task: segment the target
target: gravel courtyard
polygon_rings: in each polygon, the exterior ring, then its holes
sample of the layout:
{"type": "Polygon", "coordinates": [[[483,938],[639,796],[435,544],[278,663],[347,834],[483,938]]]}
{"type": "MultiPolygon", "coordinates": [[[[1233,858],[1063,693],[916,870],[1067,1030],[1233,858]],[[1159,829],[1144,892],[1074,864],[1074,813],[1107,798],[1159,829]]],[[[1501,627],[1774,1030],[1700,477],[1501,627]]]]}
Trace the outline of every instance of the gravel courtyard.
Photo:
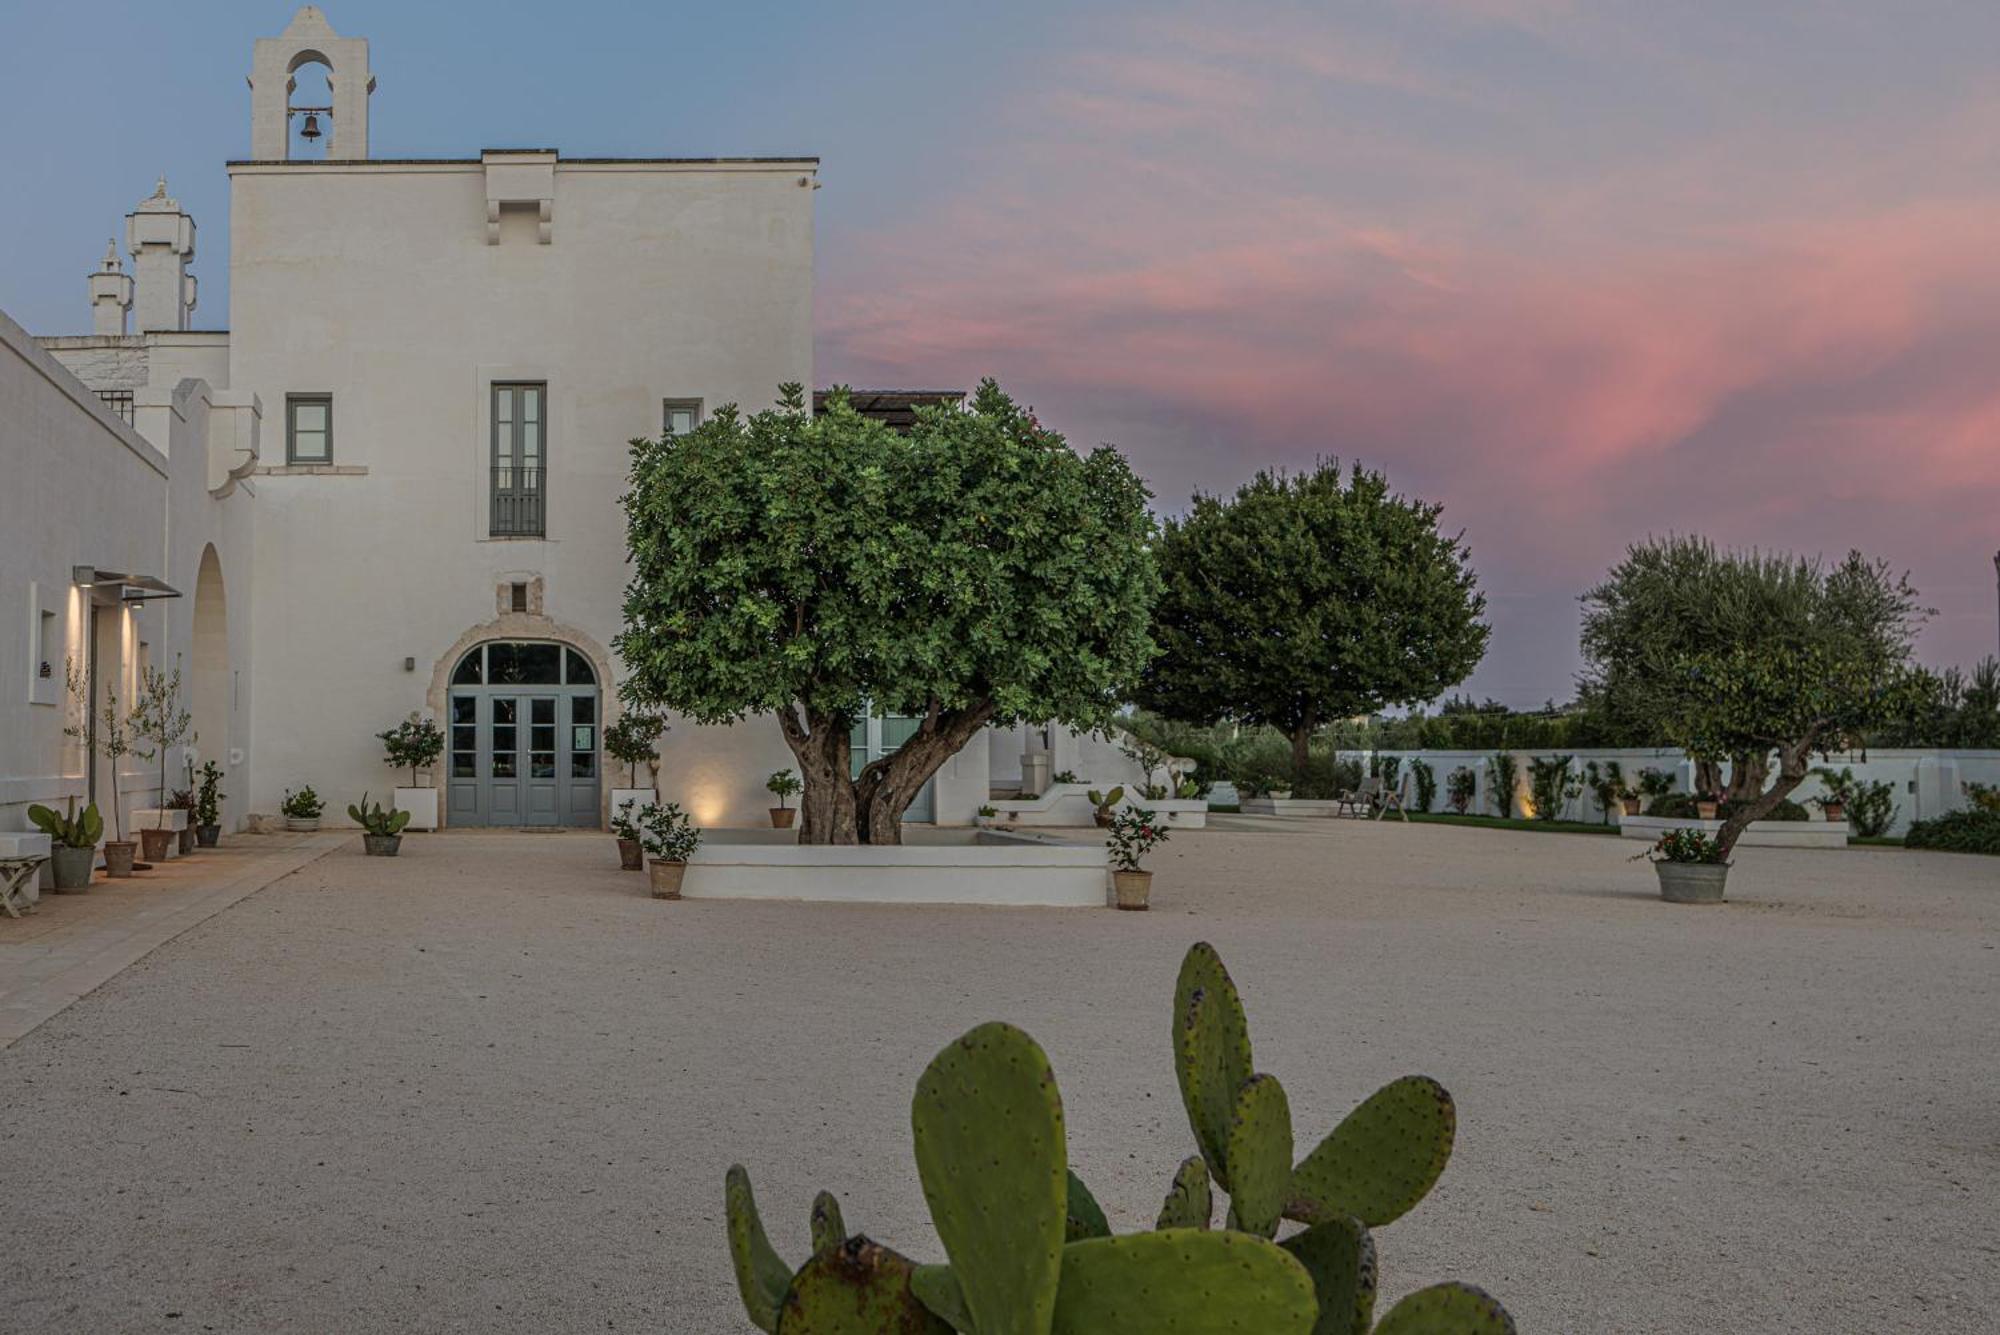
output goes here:
{"type": "Polygon", "coordinates": [[[1245,994],[1260,1066],[1285,1080],[1303,1149],[1381,1082],[1412,1071],[1442,1079],[1459,1101],[1459,1148],[1437,1192],[1380,1237],[1385,1294],[1459,1276],[1499,1294],[1527,1332],[1993,1331],[2000,1291],[2000,867],[1993,860],[1892,851],[1741,851],[1725,908],[1664,906],[1630,841],[1414,825],[1222,819],[1161,849],[1152,914],[651,901],[602,835],[407,837],[400,860],[363,859],[357,840],[207,921],[0,1053],[0,1234],[9,1240],[0,1329],[25,1332],[746,1331],[730,1278],[719,1208],[724,1168],[745,1162],[781,1253],[802,1260],[812,1192],[835,1190],[852,1228],[934,1258],[910,1153],[907,1104],[916,1075],[941,1044],[989,1017],[1021,1023],[1049,1049],[1065,1094],[1074,1163],[1122,1229],[1149,1225],[1177,1160],[1192,1150],[1168,1058],[1168,1003],[1179,956],[1194,939],[1215,941],[1245,994]]]}

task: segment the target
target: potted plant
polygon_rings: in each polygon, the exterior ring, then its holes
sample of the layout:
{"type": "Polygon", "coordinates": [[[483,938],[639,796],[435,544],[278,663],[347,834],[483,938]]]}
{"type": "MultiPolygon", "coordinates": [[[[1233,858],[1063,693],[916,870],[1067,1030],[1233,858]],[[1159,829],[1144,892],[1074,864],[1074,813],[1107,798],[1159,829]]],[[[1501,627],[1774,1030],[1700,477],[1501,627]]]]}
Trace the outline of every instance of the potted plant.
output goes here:
{"type": "Polygon", "coordinates": [[[622,809],[634,810],[657,801],[656,788],[638,789],[636,782],[637,765],[655,762],[657,740],[669,728],[664,720],[649,713],[633,711],[622,715],[604,730],[604,749],[611,759],[628,767],[628,785],[623,788],[613,787],[610,797],[610,808],[614,816],[622,809]]]}
{"type": "Polygon", "coordinates": [[[621,870],[632,871],[644,870],[644,852],[640,830],[635,820],[635,809],[629,803],[613,811],[611,826],[619,851],[621,870]]]}
{"type": "Polygon", "coordinates": [[[1846,807],[1854,800],[1858,783],[1850,766],[1837,770],[1822,766],[1814,768],[1813,773],[1823,784],[1824,793],[1808,800],[1821,808],[1828,822],[1844,822],[1846,818],[1846,807]]]}
{"type": "Polygon", "coordinates": [[[1112,828],[1112,812],[1125,797],[1123,786],[1115,786],[1107,794],[1091,788],[1087,793],[1087,800],[1095,807],[1094,818],[1095,824],[1100,828],[1112,828]]]}
{"type": "MultiPolygon", "coordinates": [[[[1649,811],[1654,802],[1672,792],[1676,785],[1676,778],[1672,773],[1653,767],[1644,767],[1639,773],[1637,787],[1638,805],[1649,811]]],[[[1638,810],[1628,803],[1627,814],[1639,814],[1638,810]]]]}
{"type": "Polygon", "coordinates": [[[186,824],[186,816],[170,817],[173,807],[166,781],[168,753],[190,735],[191,715],[180,703],[181,675],[178,669],[168,675],[148,666],[142,675],[139,697],[130,717],[133,734],[146,745],[133,748],[140,760],[157,761],[159,806],[150,812],[154,823],[140,832],[146,862],[164,861],[180,840],[174,822],[186,824]]]}
{"type": "Polygon", "coordinates": [[[130,878],[135,868],[136,842],[123,839],[118,777],[122,757],[132,753],[128,716],[119,709],[115,692],[107,682],[104,692],[105,703],[94,730],[89,721],[90,688],[88,675],[72,660],[66,661],[66,684],[72,702],[73,718],[64,728],[64,734],[94,749],[105,761],[111,777],[114,838],[103,843],[103,854],[108,878],[130,878]]]}
{"type": "Polygon", "coordinates": [[[768,810],[774,828],[791,828],[796,813],[786,805],[787,798],[800,792],[803,785],[798,776],[789,768],[772,773],[767,781],[766,788],[778,798],[779,806],[768,810]]]}
{"type": "Polygon", "coordinates": [[[1454,770],[1447,778],[1446,787],[1448,801],[1455,814],[1466,815],[1476,792],[1477,776],[1470,768],[1461,767],[1454,770]]]}
{"type": "Polygon", "coordinates": [[[1705,821],[1717,819],[1721,803],[1720,795],[1712,794],[1698,794],[1695,803],[1697,818],[1705,821]]]}
{"type": "Polygon", "coordinates": [[[1699,830],[1683,827],[1666,831],[1658,841],[1639,856],[1651,860],[1656,869],[1662,900],[1678,903],[1719,903],[1723,901],[1727,873],[1730,866],[1717,839],[1699,830]]]}
{"type": "Polygon", "coordinates": [[[1056,772],[1052,777],[1051,784],[1074,784],[1082,782],[1074,771],[1065,770],[1056,772]]]}
{"type": "Polygon", "coordinates": [[[410,813],[397,809],[392,805],[386,809],[380,804],[371,804],[365,791],[359,804],[349,804],[348,814],[363,830],[364,853],[369,856],[393,857],[398,855],[402,832],[410,823],[410,813]]]}
{"type": "Polygon", "coordinates": [[[323,802],[309,784],[296,793],[286,788],[280,809],[286,820],[287,829],[296,832],[311,832],[320,829],[320,819],[324,808],[323,802]]]}
{"type": "Polygon", "coordinates": [[[687,860],[700,844],[701,833],[676,803],[649,803],[639,810],[636,820],[644,850],[648,855],[653,898],[679,899],[687,860]]]}
{"type": "Polygon", "coordinates": [[[195,804],[195,830],[198,846],[212,847],[218,843],[220,831],[220,802],[226,795],[220,792],[219,783],[222,771],[214,761],[205,761],[202,766],[195,804]]]}
{"type": "Polygon", "coordinates": [[[50,837],[52,846],[51,859],[54,888],[57,893],[73,893],[88,889],[96,858],[96,845],[103,832],[102,816],[94,803],[86,806],[80,816],[75,810],[75,798],[71,797],[63,814],[38,804],[28,807],[29,820],[50,837]]]}
{"type": "Polygon", "coordinates": [[[385,763],[394,769],[409,768],[411,775],[411,785],[392,788],[392,809],[402,810],[410,816],[410,828],[433,831],[438,825],[438,794],[435,786],[420,786],[419,770],[431,770],[443,752],[446,738],[438,724],[413,712],[405,721],[376,735],[385,747],[385,763]]]}
{"type": "Polygon", "coordinates": [[[992,826],[998,815],[998,809],[988,803],[977,808],[975,823],[983,828],[992,826]]]}
{"type": "Polygon", "coordinates": [[[1142,861],[1152,848],[1168,839],[1168,831],[1156,818],[1153,811],[1129,807],[1120,811],[1112,818],[1107,846],[1111,855],[1114,901],[1118,910],[1143,911],[1149,908],[1151,872],[1143,868],[1142,861]]]}

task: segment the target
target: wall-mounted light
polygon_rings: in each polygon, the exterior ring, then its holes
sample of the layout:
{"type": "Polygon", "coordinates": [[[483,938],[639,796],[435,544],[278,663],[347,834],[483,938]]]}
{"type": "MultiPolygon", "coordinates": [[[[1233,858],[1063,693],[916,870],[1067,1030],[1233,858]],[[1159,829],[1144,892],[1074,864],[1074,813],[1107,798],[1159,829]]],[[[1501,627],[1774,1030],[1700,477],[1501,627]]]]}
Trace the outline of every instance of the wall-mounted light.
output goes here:
{"type": "Polygon", "coordinates": [[[403,667],[406,672],[414,672],[416,665],[416,661],[414,656],[406,656],[403,662],[403,667]]]}

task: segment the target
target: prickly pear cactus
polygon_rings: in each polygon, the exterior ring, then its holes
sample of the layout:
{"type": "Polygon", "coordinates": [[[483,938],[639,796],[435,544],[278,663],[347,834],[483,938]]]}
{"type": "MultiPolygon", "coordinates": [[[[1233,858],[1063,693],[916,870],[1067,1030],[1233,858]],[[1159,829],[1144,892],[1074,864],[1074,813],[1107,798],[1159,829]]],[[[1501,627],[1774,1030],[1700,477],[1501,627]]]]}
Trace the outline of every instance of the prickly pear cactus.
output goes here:
{"type": "Polygon", "coordinates": [[[1228,1190],[1232,1189],[1227,1159],[1228,1141],[1238,1093],[1254,1072],[1246,1018],[1236,989],[1213,946],[1198,942],[1186,955],[1178,977],[1174,1005],[1174,1046],[1178,1082],[1191,1125],[1214,1180],[1228,1190]]]}
{"type": "Polygon", "coordinates": [[[822,1191],[816,1196],[810,1218],[812,1249],[816,1255],[840,1246],[848,1239],[837,1199],[829,1192],[822,1191]]]}
{"type": "Polygon", "coordinates": [[[904,1257],[859,1235],[816,1255],[794,1276],[779,1308],[777,1335],[947,1335],[951,1328],[931,1313],[913,1294],[910,1281],[916,1266],[904,1257]]]}
{"type": "Polygon", "coordinates": [[[1185,1159],[1179,1167],[1154,1226],[1161,1230],[1172,1228],[1209,1229],[1213,1211],[1211,1186],[1206,1161],[1198,1155],[1185,1159]]]}
{"type": "Polygon", "coordinates": [[[1292,1174],[1293,1135],[1289,1103],[1277,1078],[1259,1073],[1246,1082],[1239,1091],[1228,1140],[1227,1156],[1231,1173],[1230,1226],[1268,1239],[1275,1236],[1292,1174]]]}
{"type": "Polygon", "coordinates": [[[1065,1241],[1072,1242],[1090,1238],[1111,1236],[1111,1228],[1101,1207],[1084,1182],[1072,1170],[1067,1173],[1066,1218],[1065,1241]]]}
{"type": "Polygon", "coordinates": [[[1051,1335],[1307,1335],[1312,1330],[1316,1309],[1312,1282],[1303,1266],[1274,1244],[1242,1233],[1178,1229],[1075,1242],[1066,1248],[1051,1335]]]}
{"type": "Polygon", "coordinates": [[[1396,1305],[1376,1328],[1375,1335],[1515,1335],[1516,1327],[1510,1316],[1494,1298],[1474,1286],[1455,1282],[1436,1285],[1411,1294],[1396,1305]]]}
{"type": "Polygon", "coordinates": [[[970,1315],[965,1311],[963,1294],[949,1265],[918,1265],[911,1276],[911,1290],[931,1313],[941,1319],[954,1330],[969,1335],[974,1335],[975,1330],[970,1315]]]}
{"type": "Polygon", "coordinates": [[[778,1331],[778,1310],[792,1281],[792,1271],[772,1247],[758,1213],[747,1171],[740,1165],[732,1165],[726,1175],[725,1201],[728,1241],[739,1292],[752,1322],[769,1335],[778,1331]]]}
{"type": "Polygon", "coordinates": [[[1312,1277],[1319,1311],[1312,1335],[1367,1335],[1372,1320],[1377,1284],[1376,1255],[1372,1237],[1359,1221],[1349,1217],[1311,1226],[1278,1244],[1302,1264],[1312,1277]]]}
{"type": "Polygon", "coordinates": [[[1415,1075],[1391,1082],[1355,1109],[1295,1168],[1284,1209],[1285,1217],[1310,1224],[1350,1214],[1373,1228],[1393,1222],[1422,1200],[1441,1175],[1449,1159],[1455,1135],[1455,1107],[1449,1094],[1435,1080],[1415,1075]]]}
{"type": "Polygon", "coordinates": [[[919,1174],[934,1224],[962,1292],[965,1309],[979,1335],[1048,1335],[1061,1271],[1067,1219],[1068,1178],[1062,1104],[1046,1055],[1024,1031],[996,1022],[972,1030],[940,1052],[921,1077],[912,1106],[912,1126],[919,1174]]]}

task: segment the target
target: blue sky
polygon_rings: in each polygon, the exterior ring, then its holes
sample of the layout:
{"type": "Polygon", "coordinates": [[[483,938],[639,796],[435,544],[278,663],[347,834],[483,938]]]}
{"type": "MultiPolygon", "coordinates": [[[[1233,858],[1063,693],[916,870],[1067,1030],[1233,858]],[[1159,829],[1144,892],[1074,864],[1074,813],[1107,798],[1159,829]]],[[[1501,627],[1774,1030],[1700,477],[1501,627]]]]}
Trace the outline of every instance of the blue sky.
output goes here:
{"type": "MultiPolygon", "coordinates": [[[[963,384],[990,372],[1079,444],[1119,443],[1172,510],[1196,487],[1226,490],[1260,466],[1299,467],[1325,455],[1364,459],[1465,529],[1493,606],[1495,642],[1470,689],[1524,705],[1570,692],[1578,594],[1636,537],[1669,530],[1837,556],[1853,545],[1908,569],[1939,614],[1920,647],[1932,663],[1968,662],[1996,645],[1992,557],[2000,532],[2000,5],[1959,0],[1431,0],[812,5],[422,4],[337,0],[323,6],[337,31],[371,39],[374,153],[466,156],[485,146],[551,145],[573,155],[819,154],[817,378],[882,386],[963,384]]],[[[0,306],[36,333],[87,328],[84,276],[160,171],[200,224],[201,326],[226,322],[227,158],[247,155],[250,42],[285,28],[292,4],[0,3],[0,179],[10,184],[0,306]]]]}

